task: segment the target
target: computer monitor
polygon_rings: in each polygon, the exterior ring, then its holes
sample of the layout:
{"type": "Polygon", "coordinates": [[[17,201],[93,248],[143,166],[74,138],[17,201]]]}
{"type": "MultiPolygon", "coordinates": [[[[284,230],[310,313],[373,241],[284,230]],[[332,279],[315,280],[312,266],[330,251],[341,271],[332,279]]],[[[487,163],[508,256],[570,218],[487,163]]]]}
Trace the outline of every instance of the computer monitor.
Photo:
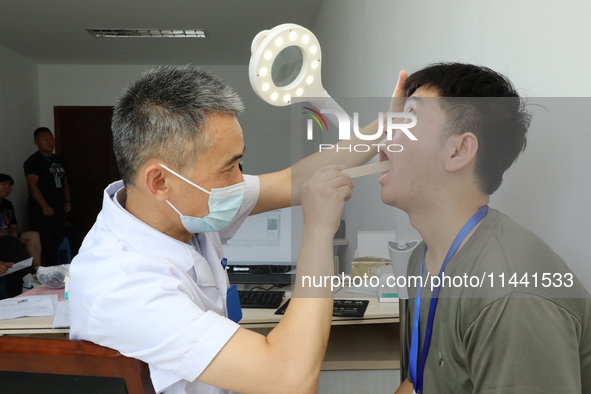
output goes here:
{"type": "Polygon", "coordinates": [[[233,237],[223,246],[224,256],[227,260],[227,267],[230,283],[281,284],[290,284],[294,273],[301,244],[303,227],[303,219],[301,207],[293,207],[262,213],[248,217],[233,237]]]}

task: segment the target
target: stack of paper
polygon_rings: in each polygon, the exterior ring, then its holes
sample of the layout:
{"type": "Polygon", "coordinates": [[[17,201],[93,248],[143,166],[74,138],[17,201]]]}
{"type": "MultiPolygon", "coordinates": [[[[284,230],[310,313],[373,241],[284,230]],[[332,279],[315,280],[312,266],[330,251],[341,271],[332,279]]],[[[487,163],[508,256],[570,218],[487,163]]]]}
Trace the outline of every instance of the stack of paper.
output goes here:
{"type": "Polygon", "coordinates": [[[70,326],[69,310],[68,301],[63,301],[58,303],[56,310],[55,315],[52,326],[52,328],[69,328],[70,326]]]}
{"type": "Polygon", "coordinates": [[[58,303],[58,299],[57,295],[47,295],[43,296],[30,296],[11,298],[0,301],[0,320],[11,319],[28,316],[43,316],[54,315],[58,303]]]}

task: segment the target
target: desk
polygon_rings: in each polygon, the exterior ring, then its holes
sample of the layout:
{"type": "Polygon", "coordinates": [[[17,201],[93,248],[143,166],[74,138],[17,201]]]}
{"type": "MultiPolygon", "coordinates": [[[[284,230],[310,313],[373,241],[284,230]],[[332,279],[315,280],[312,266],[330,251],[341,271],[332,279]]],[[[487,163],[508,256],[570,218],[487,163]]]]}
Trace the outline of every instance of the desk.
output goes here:
{"type": "MultiPolygon", "coordinates": [[[[352,298],[370,300],[363,318],[338,317],[333,317],[332,322],[333,327],[334,326],[397,323],[399,322],[399,317],[398,303],[379,303],[375,297],[365,296],[361,294],[343,293],[345,294],[337,293],[335,299],[352,298]]],[[[239,324],[248,329],[259,328],[274,328],[280,320],[282,316],[273,314],[276,309],[242,308],[243,317],[239,324]]],[[[286,292],[286,299],[290,297],[290,293],[286,292]]]]}
{"type": "MultiPolygon", "coordinates": [[[[333,317],[332,326],[382,324],[395,323],[399,322],[398,313],[399,315],[398,303],[379,303],[376,298],[372,298],[360,294],[346,293],[336,293],[336,298],[351,298],[366,299],[370,300],[364,318],[333,317]]],[[[32,334],[55,333],[69,333],[69,328],[57,329],[52,329],[53,316],[40,316],[38,317],[28,317],[6,320],[0,320],[0,335],[9,334],[32,334]]],[[[246,308],[243,311],[243,318],[240,323],[243,327],[250,329],[255,329],[272,328],[276,326],[282,317],[274,314],[275,309],[268,309],[246,308]]],[[[286,299],[290,296],[289,290],[286,294],[286,299]]],[[[31,292],[26,295],[38,295],[31,292]]]]}
{"type": "MultiPolygon", "coordinates": [[[[25,317],[14,319],[4,320],[0,320],[0,335],[16,334],[17,335],[40,334],[58,334],[69,333],[69,328],[53,329],[52,327],[54,316],[50,316],[25,317]]],[[[48,289],[44,286],[40,286],[20,295],[25,296],[49,295],[53,294],[58,295],[58,299],[60,302],[64,300],[64,289],[52,290],[48,289]]]]}
{"type": "MultiPolygon", "coordinates": [[[[399,303],[378,303],[377,298],[362,294],[356,294],[340,291],[334,297],[339,298],[354,298],[370,300],[364,318],[333,317],[331,334],[321,374],[319,393],[358,393],[372,386],[372,394],[385,393],[392,393],[399,384],[400,355],[399,336],[399,303]]],[[[41,317],[29,317],[7,320],[0,320],[0,335],[9,334],[45,334],[68,333],[69,329],[52,329],[53,316],[43,316],[41,317]]],[[[242,326],[265,335],[280,322],[281,316],[274,314],[275,309],[265,309],[245,308],[243,312],[242,326]]]]}
{"type": "Polygon", "coordinates": [[[25,317],[7,320],[0,320],[0,335],[9,335],[7,334],[16,335],[41,334],[50,334],[69,333],[69,328],[53,329],[52,326],[54,316],[39,316],[37,317],[25,317]]]}
{"type": "MultiPolygon", "coordinates": [[[[341,290],[335,294],[335,298],[340,299],[347,298],[366,299],[370,301],[364,316],[360,318],[333,317],[332,323],[331,334],[323,367],[323,371],[365,370],[400,370],[400,352],[398,327],[399,317],[398,303],[380,303],[375,296],[347,292],[341,290]]],[[[243,318],[239,324],[244,327],[266,335],[280,320],[282,316],[274,315],[275,309],[266,309],[244,308],[243,313],[243,318]]],[[[289,289],[286,293],[286,299],[290,294],[289,289]]]]}
{"type": "MultiPolygon", "coordinates": [[[[341,290],[334,295],[336,299],[351,298],[370,300],[364,318],[353,318],[333,317],[331,332],[319,382],[318,393],[327,394],[354,394],[370,392],[374,394],[392,394],[400,383],[399,303],[379,303],[376,297],[365,294],[353,293],[341,290]]],[[[243,309],[242,326],[266,335],[279,321],[282,316],[274,315],[274,310],[262,309],[243,309]]],[[[286,299],[291,294],[287,290],[286,299]]]]}

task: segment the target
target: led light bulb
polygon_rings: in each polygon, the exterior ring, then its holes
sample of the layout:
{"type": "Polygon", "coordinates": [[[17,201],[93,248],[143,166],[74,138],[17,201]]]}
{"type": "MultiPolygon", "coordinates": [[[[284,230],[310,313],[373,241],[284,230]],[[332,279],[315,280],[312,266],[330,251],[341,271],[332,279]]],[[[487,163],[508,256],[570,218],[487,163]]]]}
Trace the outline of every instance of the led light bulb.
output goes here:
{"type": "Polygon", "coordinates": [[[313,76],[308,76],[306,79],[306,83],[309,84],[311,84],[314,80],[313,76]]]}
{"type": "Polygon", "coordinates": [[[271,100],[275,101],[276,99],[277,101],[278,95],[278,94],[279,93],[275,92],[271,94],[271,100]]]}
{"type": "Polygon", "coordinates": [[[291,98],[292,97],[288,94],[286,94],[285,96],[284,94],[283,101],[285,102],[289,102],[291,98]]]}
{"type": "Polygon", "coordinates": [[[270,87],[270,84],[268,83],[264,83],[262,86],[262,90],[264,91],[268,91],[270,87]]]}
{"type": "Polygon", "coordinates": [[[296,95],[298,96],[302,96],[303,92],[303,88],[298,88],[296,91],[296,95]]]}
{"type": "Polygon", "coordinates": [[[297,38],[297,33],[295,31],[291,31],[293,32],[290,32],[289,37],[290,41],[295,41],[297,38]]]}
{"type": "Polygon", "coordinates": [[[316,53],[318,49],[318,47],[314,45],[314,47],[313,45],[310,49],[310,53],[312,54],[316,54],[316,53]]]}
{"type": "Polygon", "coordinates": [[[310,39],[309,35],[304,35],[302,38],[302,43],[306,44],[308,43],[310,39]]]}
{"type": "Polygon", "coordinates": [[[283,45],[283,39],[282,37],[278,37],[275,41],[276,46],[279,47],[283,45]]]}
{"type": "Polygon", "coordinates": [[[319,62],[316,60],[314,60],[311,65],[312,68],[315,69],[318,67],[319,62]]]}
{"type": "Polygon", "coordinates": [[[271,59],[271,58],[273,55],[274,54],[270,51],[266,51],[264,55],[264,58],[267,60],[271,59]]]}
{"type": "Polygon", "coordinates": [[[260,69],[259,74],[261,76],[266,76],[268,72],[267,68],[265,67],[264,67],[260,69]]]}

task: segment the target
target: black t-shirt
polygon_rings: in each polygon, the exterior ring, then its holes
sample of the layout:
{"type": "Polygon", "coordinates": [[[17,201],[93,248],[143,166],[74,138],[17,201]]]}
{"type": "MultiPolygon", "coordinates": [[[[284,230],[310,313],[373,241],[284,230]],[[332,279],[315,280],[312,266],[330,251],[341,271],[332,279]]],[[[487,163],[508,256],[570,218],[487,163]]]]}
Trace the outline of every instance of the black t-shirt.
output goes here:
{"type": "Polygon", "coordinates": [[[11,202],[3,198],[0,202],[0,231],[6,234],[9,234],[9,230],[12,225],[16,225],[17,222],[13,205],[11,202]]]}
{"type": "MultiPolygon", "coordinates": [[[[64,159],[54,154],[48,157],[37,151],[26,160],[24,164],[24,169],[25,175],[34,174],[39,177],[38,186],[46,202],[55,210],[62,210],[66,200],[65,195],[65,186],[66,168],[64,159]]],[[[29,192],[29,207],[39,206],[29,192]]]]}

